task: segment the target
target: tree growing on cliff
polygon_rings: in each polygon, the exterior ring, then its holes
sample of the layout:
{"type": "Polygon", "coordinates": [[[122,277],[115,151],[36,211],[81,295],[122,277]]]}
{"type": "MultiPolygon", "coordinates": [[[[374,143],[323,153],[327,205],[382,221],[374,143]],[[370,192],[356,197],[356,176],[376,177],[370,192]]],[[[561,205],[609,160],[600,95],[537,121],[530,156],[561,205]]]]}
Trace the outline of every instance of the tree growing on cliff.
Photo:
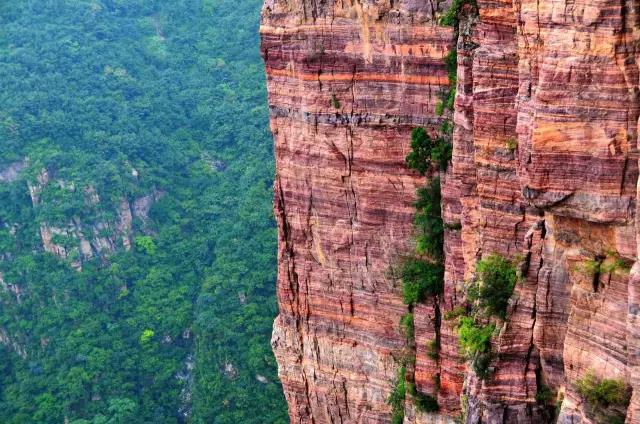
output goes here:
{"type": "Polygon", "coordinates": [[[426,175],[431,170],[435,167],[438,170],[445,171],[452,155],[452,147],[450,141],[453,128],[452,124],[446,119],[441,126],[439,136],[433,139],[424,128],[420,127],[414,128],[411,135],[411,151],[405,158],[408,168],[415,170],[422,175],[426,175]]]}
{"type": "Polygon", "coordinates": [[[411,152],[406,157],[406,162],[408,167],[417,171],[422,175],[425,175],[431,166],[431,152],[434,145],[433,141],[424,128],[420,127],[412,129],[411,138],[411,152]]]}
{"type": "Polygon", "coordinates": [[[139,236],[135,238],[135,244],[137,248],[144,252],[148,255],[153,256],[156,254],[156,246],[154,240],[149,236],[139,236]]]}
{"type": "Polygon", "coordinates": [[[434,296],[443,292],[443,286],[444,270],[441,264],[430,262],[422,259],[410,258],[404,262],[401,272],[401,276],[403,284],[403,300],[406,305],[413,305],[423,301],[426,296],[434,296]]]}
{"type": "Polygon", "coordinates": [[[434,260],[441,261],[444,256],[444,226],[441,213],[441,193],[440,178],[434,177],[427,186],[418,189],[417,193],[418,197],[415,203],[416,213],[414,217],[414,227],[416,230],[416,249],[419,254],[425,254],[434,260]]]}
{"type": "Polygon", "coordinates": [[[492,357],[491,350],[491,338],[495,329],[495,324],[482,325],[478,324],[474,318],[465,316],[460,318],[458,330],[459,342],[462,351],[467,357],[472,359],[472,367],[477,376],[484,380],[487,377],[490,363],[492,357]]]}
{"type": "Polygon", "coordinates": [[[597,377],[593,371],[589,370],[584,376],[576,381],[575,386],[576,391],[584,398],[587,404],[587,412],[595,418],[595,422],[599,424],[611,424],[624,423],[626,412],[630,399],[630,393],[627,385],[623,380],[602,378],[597,377]]]}
{"type": "Polygon", "coordinates": [[[406,393],[406,383],[405,381],[406,367],[402,366],[398,371],[398,375],[388,399],[387,402],[392,408],[392,424],[402,424],[404,417],[404,409],[406,393]]]}
{"type": "Polygon", "coordinates": [[[512,262],[496,254],[492,254],[477,263],[477,271],[479,279],[479,283],[472,285],[469,295],[472,300],[477,300],[480,308],[484,309],[486,313],[500,318],[505,319],[507,310],[508,302],[513,292],[517,279],[517,271],[512,262]]]}

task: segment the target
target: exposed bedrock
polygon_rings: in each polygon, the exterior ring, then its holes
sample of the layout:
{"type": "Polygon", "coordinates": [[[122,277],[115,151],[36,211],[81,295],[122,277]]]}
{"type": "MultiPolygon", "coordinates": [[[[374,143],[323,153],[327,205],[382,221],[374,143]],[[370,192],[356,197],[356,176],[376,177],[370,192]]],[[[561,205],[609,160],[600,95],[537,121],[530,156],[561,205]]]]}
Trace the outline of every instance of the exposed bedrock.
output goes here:
{"type": "Polygon", "coordinates": [[[477,0],[477,14],[465,7],[458,34],[436,23],[449,4],[420,0],[265,0],[261,30],[276,155],[275,212],[279,229],[278,316],[272,341],[293,423],[389,423],[392,415],[387,401],[397,374],[399,358],[411,349],[416,361],[412,371],[418,391],[435,394],[441,410],[436,414],[418,413],[408,401],[404,423],[443,423],[463,418],[469,423],[592,423],[597,421],[574,386],[589,371],[599,377],[622,380],[633,390],[625,422],[640,424],[640,264],[637,260],[640,235],[636,221],[638,164],[640,1],[620,0],[531,1],[477,0]],[[415,307],[415,346],[408,347],[398,325],[406,309],[389,268],[411,248],[414,192],[426,180],[405,166],[412,127],[423,126],[434,134],[443,119],[434,113],[439,94],[449,83],[443,57],[457,45],[458,62],[452,162],[442,180],[442,205],[445,224],[445,290],[443,296],[415,307]],[[493,358],[488,379],[479,380],[459,352],[455,323],[437,318],[463,302],[462,283],[474,279],[477,260],[493,253],[521,260],[523,274],[510,301],[507,317],[492,340],[493,358]],[[427,345],[438,332],[441,346],[437,360],[428,355],[427,345]],[[615,261],[623,265],[587,272],[590,265],[615,261]],[[539,395],[544,388],[553,393],[554,399],[542,401],[539,395]]]}

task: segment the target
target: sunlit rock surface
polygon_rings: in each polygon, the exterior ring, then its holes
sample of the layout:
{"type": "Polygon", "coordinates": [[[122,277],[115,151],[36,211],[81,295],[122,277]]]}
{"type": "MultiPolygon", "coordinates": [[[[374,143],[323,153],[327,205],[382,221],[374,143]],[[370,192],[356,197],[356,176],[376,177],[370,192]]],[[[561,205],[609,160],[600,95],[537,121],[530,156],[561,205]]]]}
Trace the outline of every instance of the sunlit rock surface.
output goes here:
{"type": "Polygon", "coordinates": [[[573,384],[590,369],[602,377],[622,379],[634,389],[626,423],[640,423],[640,272],[636,218],[639,98],[638,48],[640,41],[637,1],[478,1],[477,14],[466,7],[456,40],[452,28],[437,26],[437,17],[449,4],[424,1],[285,1],[267,0],[263,9],[262,46],[268,77],[269,101],[277,162],[275,209],[280,231],[278,294],[281,314],[275,322],[273,343],[293,423],[390,423],[390,408],[386,402],[396,376],[398,355],[406,348],[397,323],[406,309],[388,269],[410,247],[414,191],[426,180],[405,167],[412,127],[423,126],[434,132],[441,121],[434,113],[440,90],[448,84],[443,58],[455,44],[458,49],[458,86],[453,119],[455,123],[453,161],[443,179],[443,217],[449,228],[445,236],[446,268],[444,296],[416,308],[415,383],[420,392],[434,393],[434,376],[440,376],[439,415],[416,414],[408,404],[405,423],[447,422],[462,415],[468,423],[590,423],[584,404],[573,384]],[[440,321],[441,349],[438,360],[431,359],[424,346],[435,336],[436,308],[443,315],[462,301],[461,283],[473,279],[477,259],[492,253],[522,259],[524,274],[511,300],[508,318],[493,341],[492,376],[480,382],[459,355],[454,322],[440,321]],[[618,258],[627,265],[594,279],[585,269],[585,263],[618,258]],[[558,393],[558,402],[538,403],[535,394],[545,386],[558,393]]]}

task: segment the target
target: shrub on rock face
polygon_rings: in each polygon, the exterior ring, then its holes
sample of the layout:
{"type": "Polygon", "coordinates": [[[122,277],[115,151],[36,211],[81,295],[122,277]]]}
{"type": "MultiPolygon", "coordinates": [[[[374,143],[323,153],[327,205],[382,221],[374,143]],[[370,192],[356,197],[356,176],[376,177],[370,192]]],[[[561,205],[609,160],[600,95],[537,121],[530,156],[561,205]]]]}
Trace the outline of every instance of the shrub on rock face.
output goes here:
{"type": "Polygon", "coordinates": [[[402,366],[398,371],[397,379],[387,401],[387,403],[392,407],[392,424],[402,424],[404,417],[404,406],[406,394],[406,386],[405,380],[406,368],[402,366]]]}
{"type": "Polygon", "coordinates": [[[403,333],[407,340],[413,340],[414,334],[414,320],[413,313],[409,312],[402,316],[400,323],[401,328],[403,333]]]}
{"type": "Polygon", "coordinates": [[[489,349],[489,351],[476,354],[472,362],[472,367],[474,371],[479,378],[483,380],[487,378],[490,373],[489,368],[492,358],[492,353],[489,349]]]}
{"type": "Polygon", "coordinates": [[[480,261],[477,266],[477,271],[480,282],[469,293],[472,300],[478,300],[479,306],[485,310],[487,314],[499,317],[505,319],[509,299],[511,296],[517,280],[517,271],[515,266],[508,260],[498,255],[494,254],[480,261]]]}
{"type": "Polygon", "coordinates": [[[416,409],[420,412],[427,413],[431,413],[439,411],[439,406],[436,398],[433,396],[417,392],[414,398],[414,402],[416,409]]]}
{"type": "Polygon", "coordinates": [[[495,324],[491,324],[483,326],[476,323],[474,318],[465,316],[460,318],[458,330],[458,334],[460,346],[463,353],[472,359],[472,367],[477,376],[482,379],[488,378],[489,373],[489,366],[492,358],[490,341],[495,328],[495,324]]]}
{"type": "Polygon", "coordinates": [[[429,136],[424,128],[419,127],[413,129],[411,135],[411,152],[407,155],[406,160],[407,166],[411,169],[418,171],[421,175],[425,175],[430,168],[431,164],[431,151],[434,144],[430,136],[429,136]]]}
{"type": "Polygon", "coordinates": [[[417,193],[418,197],[415,203],[416,213],[414,217],[414,227],[417,233],[416,240],[416,248],[418,253],[427,255],[431,258],[437,261],[441,261],[444,255],[444,226],[441,213],[441,190],[439,178],[433,178],[427,186],[418,189],[417,193]]]}
{"type": "Polygon", "coordinates": [[[629,388],[623,380],[615,379],[603,379],[596,376],[593,371],[588,371],[582,378],[576,381],[575,386],[576,391],[583,397],[587,404],[587,412],[592,415],[598,424],[623,423],[625,418],[626,412],[630,399],[629,388]]]}
{"type": "Polygon", "coordinates": [[[432,359],[435,360],[439,359],[440,348],[441,348],[438,338],[435,339],[427,343],[427,356],[432,359]]]}
{"type": "Polygon", "coordinates": [[[432,162],[438,164],[439,168],[444,171],[447,169],[448,164],[452,157],[452,144],[444,142],[436,143],[431,152],[431,158],[432,162]]]}
{"type": "Polygon", "coordinates": [[[488,377],[492,358],[491,345],[491,338],[496,327],[495,323],[490,323],[483,325],[479,322],[486,322],[492,315],[505,319],[508,302],[517,281],[517,270],[512,262],[495,254],[480,261],[477,266],[478,281],[468,286],[467,297],[473,307],[473,315],[465,316],[467,308],[459,307],[445,313],[445,321],[459,318],[458,335],[460,346],[462,353],[472,360],[471,365],[477,376],[483,379],[488,377]]]}
{"type": "Polygon", "coordinates": [[[489,351],[491,337],[495,329],[495,324],[490,324],[485,326],[477,325],[473,317],[460,317],[460,323],[458,329],[459,340],[460,346],[463,352],[470,357],[474,356],[478,353],[484,353],[489,351]]]}
{"type": "Polygon", "coordinates": [[[441,264],[434,264],[424,260],[415,258],[410,258],[405,261],[402,268],[401,273],[403,293],[403,300],[405,304],[410,305],[418,303],[424,300],[428,296],[434,296],[443,292],[443,284],[444,270],[441,264]]]}
{"type": "Polygon", "coordinates": [[[444,315],[444,320],[446,321],[450,321],[458,318],[461,316],[465,315],[467,312],[466,308],[462,306],[457,306],[451,310],[446,312],[444,315]]]}
{"type": "Polygon", "coordinates": [[[416,383],[408,382],[406,384],[406,393],[410,395],[414,405],[415,405],[417,411],[423,413],[431,413],[439,411],[439,406],[436,397],[418,391],[415,384],[416,383]]]}
{"type": "Polygon", "coordinates": [[[536,395],[535,397],[537,402],[544,404],[547,404],[553,400],[557,397],[557,395],[552,389],[547,386],[543,385],[541,385],[537,390],[536,395]]]}
{"type": "Polygon", "coordinates": [[[475,0],[453,0],[449,7],[439,19],[438,24],[444,26],[449,26],[454,27],[457,33],[459,25],[460,19],[460,13],[464,5],[469,4],[477,8],[475,0]]]}
{"type": "MultiPolygon", "coordinates": [[[[406,162],[408,167],[417,171],[423,176],[432,168],[432,164],[436,164],[439,170],[445,171],[452,154],[452,144],[448,141],[453,130],[453,126],[446,120],[441,127],[441,135],[434,140],[429,136],[424,128],[419,127],[412,130],[411,139],[411,151],[406,157],[406,162]]],[[[445,99],[441,107],[452,106],[452,100],[445,99]]]]}

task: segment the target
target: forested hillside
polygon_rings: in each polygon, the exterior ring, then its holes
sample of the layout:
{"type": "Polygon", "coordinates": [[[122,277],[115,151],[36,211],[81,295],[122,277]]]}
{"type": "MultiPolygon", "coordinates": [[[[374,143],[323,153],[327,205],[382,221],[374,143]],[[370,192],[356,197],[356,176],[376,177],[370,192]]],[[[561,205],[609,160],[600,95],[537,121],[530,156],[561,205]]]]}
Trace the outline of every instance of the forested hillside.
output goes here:
{"type": "Polygon", "coordinates": [[[276,235],[271,209],[273,169],[262,65],[258,49],[259,0],[38,0],[0,1],[0,423],[285,423],[286,410],[269,344],[271,324],[276,312],[274,287],[276,235]]]}

